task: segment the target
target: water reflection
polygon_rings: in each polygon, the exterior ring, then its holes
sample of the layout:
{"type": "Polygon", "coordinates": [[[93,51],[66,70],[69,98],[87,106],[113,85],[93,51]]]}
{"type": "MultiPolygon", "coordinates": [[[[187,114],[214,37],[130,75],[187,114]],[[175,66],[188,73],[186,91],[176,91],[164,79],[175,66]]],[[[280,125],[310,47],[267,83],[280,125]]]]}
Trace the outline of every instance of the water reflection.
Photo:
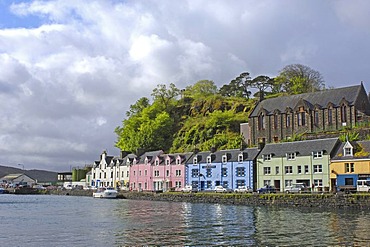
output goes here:
{"type": "Polygon", "coordinates": [[[353,210],[333,210],[288,208],[254,207],[211,204],[193,204],[187,203],[120,200],[104,200],[82,197],[44,196],[23,196],[5,195],[0,197],[0,227],[1,233],[0,240],[1,246],[130,246],[150,245],[171,246],[198,246],[202,245],[213,246],[321,246],[368,246],[370,242],[368,231],[370,227],[370,212],[353,210]]]}

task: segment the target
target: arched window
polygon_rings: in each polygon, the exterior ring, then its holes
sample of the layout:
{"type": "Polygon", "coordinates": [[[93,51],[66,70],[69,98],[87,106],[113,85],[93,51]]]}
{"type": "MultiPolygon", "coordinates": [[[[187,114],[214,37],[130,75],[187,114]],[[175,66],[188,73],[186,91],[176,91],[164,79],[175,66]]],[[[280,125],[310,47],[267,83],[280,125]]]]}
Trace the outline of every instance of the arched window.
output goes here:
{"type": "Polygon", "coordinates": [[[259,129],[265,129],[265,117],[263,113],[262,112],[259,116],[258,121],[258,125],[259,129]]]}
{"type": "Polygon", "coordinates": [[[342,105],[341,108],[341,119],[342,123],[348,122],[346,121],[347,119],[347,109],[346,105],[342,105]]]}

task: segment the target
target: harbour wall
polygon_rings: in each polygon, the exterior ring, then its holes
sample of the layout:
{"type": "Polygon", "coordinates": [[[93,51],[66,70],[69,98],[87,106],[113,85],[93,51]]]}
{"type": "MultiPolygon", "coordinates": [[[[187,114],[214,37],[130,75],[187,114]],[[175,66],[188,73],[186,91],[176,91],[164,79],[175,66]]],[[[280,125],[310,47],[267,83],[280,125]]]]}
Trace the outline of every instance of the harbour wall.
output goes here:
{"type": "MultiPolygon", "coordinates": [[[[141,200],[164,201],[178,202],[223,204],[236,205],[261,206],[301,207],[316,208],[343,208],[370,209],[370,193],[361,193],[351,194],[339,193],[335,194],[329,193],[286,194],[280,193],[273,194],[239,193],[200,193],[202,192],[194,193],[166,192],[164,193],[140,192],[131,192],[121,191],[117,197],[122,199],[141,200]]],[[[92,196],[93,191],[79,190],[66,190],[56,191],[48,191],[47,194],[79,196],[92,196]]]]}

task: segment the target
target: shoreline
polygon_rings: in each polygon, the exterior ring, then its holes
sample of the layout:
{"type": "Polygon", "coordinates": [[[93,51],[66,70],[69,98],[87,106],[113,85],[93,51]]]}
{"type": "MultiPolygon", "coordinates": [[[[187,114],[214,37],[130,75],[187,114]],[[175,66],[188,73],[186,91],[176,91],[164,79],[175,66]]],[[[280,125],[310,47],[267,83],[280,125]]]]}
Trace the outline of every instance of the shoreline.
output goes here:
{"type": "MultiPolygon", "coordinates": [[[[121,199],[142,200],[177,202],[203,203],[237,205],[254,206],[270,206],[311,208],[315,208],[360,209],[365,209],[370,210],[370,193],[361,193],[351,194],[339,193],[335,194],[331,193],[319,193],[291,194],[277,193],[267,194],[245,193],[218,193],[202,192],[192,193],[170,192],[159,193],[149,192],[134,192],[120,191],[117,198],[121,199]]],[[[93,191],[85,190],[51,190],[41,194],[80,196],[92,196],[93,191]]]]}

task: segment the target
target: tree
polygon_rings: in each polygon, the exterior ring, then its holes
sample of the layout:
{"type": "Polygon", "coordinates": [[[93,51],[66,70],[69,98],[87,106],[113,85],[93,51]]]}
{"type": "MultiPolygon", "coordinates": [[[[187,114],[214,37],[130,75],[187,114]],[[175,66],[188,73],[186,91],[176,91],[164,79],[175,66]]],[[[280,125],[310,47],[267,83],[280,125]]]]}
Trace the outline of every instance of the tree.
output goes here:
{"type": "Polygon", "coordinates": [[[307,66],[299,64],[293,64],[285,67],[281,70],[279,76],[275,78],[274,84],[273,91],[277,92],[280,91],[284,91],[290,94],[298,94],[302,93],[319,91],[325,88],[324,80],[322,76],[319,72],[314,70],[307,66]]]}
{"type": "Polygon", "coordinates": [[[252,87],[256,88],[259,90],[258,94],[259,92],[260,101],[263,100],[266,89],[271,88],[272,82],[273,84],[273,79],[270,78],[270,77],[262,75],[261,75],[254,78],[251,83],[252,85],[252,87]]]}
{"type": "Polygon", "coordinates": [[[169,104],[171,100],[175,99],[181,92],[172,82],[167,90],[167,88],[165,84],[160,84],[156,86],[158,87],[154,89],[151,95],[153,96],[154,100],[154,101],[158,101],[162,103],[167,111],[168,111],[169,104]]]}
{"type": "Polygon", "coordinates": [[[227,85],[222,86],[219,91],[219,93],[223,96],[229,97],[233,96],[240,97],[246,97],[248,100],[251,93],[252,92],[248,90],[251,86],[251,78],[249,72],[244,72],[234,79],[227,85]]]}
{"type": "Polygon", "coordinates": [[[186,87],[185,93],[187,97],[190,97],[195,99],[204,98],[213,95],[217,94],[217,87],[214,83],[213,81],[206,80],[203,80],[199,81],[192,86],[190,86],[186,87]]]}
{"type": "Polygon", "coordinates": [[[145,97],[143,97],[138,100],[137,100],[135,104],[131,105],[130,106],[130,110],[126,112],[126,116],[128,117],[133,116],[141,112],[142,112],[142,110],[149,106],[149,99],[145,97]]]}

